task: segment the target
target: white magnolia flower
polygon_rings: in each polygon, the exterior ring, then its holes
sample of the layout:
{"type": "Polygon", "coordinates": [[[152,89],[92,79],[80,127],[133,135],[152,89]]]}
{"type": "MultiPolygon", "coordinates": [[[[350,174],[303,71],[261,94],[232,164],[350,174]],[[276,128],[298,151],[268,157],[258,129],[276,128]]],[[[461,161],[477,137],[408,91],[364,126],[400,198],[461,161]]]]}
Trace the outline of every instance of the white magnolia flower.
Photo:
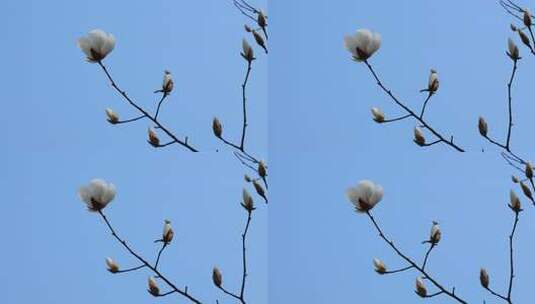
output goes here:
{"type": "Polygon", "coordinates": [[[117,273],[119,270],[119,266],[114,260],[109,257],[107,259],[106,257],[106,262],[108,271],[112,273],[117,273]]]}
{"type": "Polygon", "coordinates": [[[245,38],[242,41],[242,52],[241,54],[243,58],[250,62],[254,60],[254,53],[253,49],[245,38]]]}
{"type": "Polygon", "coordinates": [[[489,287],[490,280],[489,275],[486,269],[485,268],[481,268],[480,273],[480,282],[482,286],[482,287],[487,288],[489,287]]]}
{"type": "Polygon", "coordinates": [[[170,71],[166,70],[165,69],[162,85],[162,92],[167,94],[171,92],[172,91],[174,87],[174,83],[170,71]]]}
{"type": "Polygon", "coordinates": [[[79,38],[77,42],[78,46],[85,54],[89,62],[98,62],[102,60],[114,49],[115,45],[115,39],[113,35],[105,32],[99,29],[96,29],[89,32],[87,36],[79,38]]]}
{"type": "Polygon", "coordinates": [[[433,244],[437,244],[440,242],[441,238],[441,233],[440,228],[437,221],[433,221],[433,224],[430,233],[430,237],[429,241],[433,244]]]}
{"type": "Polygon", "coordinates": [[[380,274],[385,274],[387,270],[386,266],[383,261],[379,260],[378,258],[374,258],[373,261],[374,267],[376,272],[380,274]]]}
{"type": "Polygon", "coordinates": [[[428,91],[431,93],[433,93],[437,91],[439,87],[439,81],[437,71],[433,69],[431,69],[428,81],[428,91]]]}
{"type": "Polygon", "coordinates": [[[373,120],[378,123],[383,123],[385,120],[385,116],[384,112],[380,109],[376,107],[372,107],[371,110],[373,116],[373,120]]]}
{"type": "Polygon", "coordinates": [[[153,278],[155,277],[149,277],[148,281],[148,285],[149,289],[148,288],[149,293],[156,297],[160,295],[160,291],[155,279],[153,278]]]}
{"type": "Polygon", "coordinates": [[[381,42],[381,35],[378,33],[373,33],[367,29],[360,29],[352,36],[346,36],[344,39],[345,46],[348,51],[353,55],[354,60],[358,61],[362,61],[366,60],[370,57],[380,48],[381,42]]]}
{"type": "Polygon", "coordinates": [[[425,298],[427,295],[427,290],[423,281],[422,277],[417,277],[416,282],[416,293],[421,297],[425,298]]]}
{"type": "Polygon", "coordinates": [[[116,189],[114,185],[105,181],[101,179],[94,179],[86,186],[84,186],[79,189],[79,196],[82,201],[86,204],[89,210],[94,212],[99,211],[106,207],[114,198],[116,193],[116,189]]]}
{"type": "Polygon", "coordinates": [[[355,206],[356,211],[361,212],[366,212],[372,209],[382,198],[384,193],[383,189],[380,185],[376,184],[371,181],[367,180],[363,180],[358,183],[356,187],[350,187],[346,192],[346,194],[351,203],[355,206]]]}
{"type": "Polygon", "coordinates": [[[174,232],[171,226],[171,222],[169,220],[165,220],[164,225],[162,237],[162,241],[165,243],[170,243],[172,240],[174,236],[174,232]]]}
{"type": "Polygon", "coordinates": [[[507,53],[510,58],[514,60],[518,60],[520,58],[519,54],[519,50],[517,46],[511,38],[508,38],[508,51],[507,53]]]}

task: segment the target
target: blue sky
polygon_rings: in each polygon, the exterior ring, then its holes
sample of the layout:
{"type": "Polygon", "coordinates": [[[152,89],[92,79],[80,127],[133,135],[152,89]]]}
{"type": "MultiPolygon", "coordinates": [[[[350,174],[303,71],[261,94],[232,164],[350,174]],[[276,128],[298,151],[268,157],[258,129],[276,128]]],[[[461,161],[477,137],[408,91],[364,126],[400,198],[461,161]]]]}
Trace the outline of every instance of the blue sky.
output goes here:
{"type": "MultiPolygon", "coordinates": [[[[511,169],[477,133],[477,117],[486,116],[492,136],[505,137],[506,88],[512,62],[504,55],[511,19],[494,1],[339,1],[270,0],[269,4],[270,40],[270,61],[259,51],[249,89],[250,129],[249,148],[269,161],[271,206],[257,210],[250,236],[250,271],[248,297],[254,304],[272,303],[413,303],[420,300],[413,294],[415,272],[381,278],[372,271],[372,257],[380,257],[392,268],[405,265],[381,242],[367,219],[354,213],[344,194],[347,187],[369,178],[384,186],[385,198],[373,212],[386,231],[409,255],[421,258],[425,250],[419,243],[427,237],[432,220],[440,221],[444,238],[430,259],[429,270],[471,303],[495,301],[479,287],[478,274],[480,266],[488,268],[494,289],[504,292],[507,275],[507,237],[514,219],[507,206],[511,169]],[[456,142],[470,151],[461,155],[440,144],[423,150],[412,142],[413,121],[405,121],[390,125],[378,125],[371,121],[369,107],[378,106],[391,116],[401,113],[378,89],[364,65],[352,62],[343,45],[343,37],[364,26],[382,34],[384,44],[371,61],[386,85],[411,106],[418,107],[424,97],[417,91],[426,86],[429,68],[438,70],[442,87],[429,106],[426,115],[433,126],[446,135],[454,134],[456,142]]],[[[148,258],[155,255],[157,249],[152,242],[160,233],[164,218],[172,219],[178,241],[165,252],[162,267],[180,286],[188,285],[191,292],[211,304],[217,299],[232,302],[211,286],[211,266],[219,265],[230,288],[237,289],[240,275],[240,234],[246,218],[239,203],[245,170],[232,155],[215,140],[209,127],[216,114],[225,125],[225,134],[240,134],[240,87],[245,67],[239,53],[245,18],[227,1],[131,1],[127,4],[107,1],[8,1],[3,2],[0,21],[7,32],[1,54],[4,59],[1,97],[4,102],[5,147],[0,154],[5,161],[4,206],[0,222],[5,244],[0,256],[5,263],[0,276],[3,303],[176,303],[176,296],[155,300],[146,293],[147,272],[113,276],[105,271],[104,258],[110,255],[124,267],[138,265],[113,240],[97,216],[86,212],[75,191],[93,177],[102,177],[116,184],[119,193],[107,212],[122,235],[148,258]],[[105,62],[120,85],[147,109],[156,106],[153,91],[160,85],[163,69],[172,70],[177,89],[165,105],[161,118],[180,135],[189,135],[191,143],[203,149],[203,153],[193,155],[176,146],[154,151],[146,142],[146,122],[111,127],[105,120],[104,109],[110,106],[125,118],[135,115],[111,89],[97,66],[85,62],[74,41],[92,28],[101,28],[116,35],[117,47],[105,62]]],[[[523,49],[514,92],[515,122],[512,146],[525,155],[535,148],[529,125],[534,106],[530,104],[530,72],[534,70],[535,59],[523,49]]],[[[521,197],[526,208],[519,225],[516,258],[518,265],[514,297],[520,304],[530,300],[531,257],[535,248],[528,240],[535,227],[532,207],[521,197]]],[[[438,297],[428,302],[443,303],[448,300],[438,297]]]]}
{"type": "MultiPolygon", "coordinates": [[[[120,233],[144,255],[153,260],[158,248],[151,242],[160,235],[164,219],[172,219],[177,241],[163,254],[162,269],[180,286],[188,285],[190,292],[209,303],[225,299],[212,285],[210,272],[215,264],[222,269],[227,287],[237,289],[241,275],[241,233],[247,216],[240,205],[245,170],[227,149],[214,150],[222,147],[212,134],[211,121],[216,114],[225,126],[225,134],[239,136],[241,126],[241,85],[246,66],[240,55],[245,18],[227,1],[207,1],[130,1],[126,7],[124,2],[96,1],[8,1],[2,3],[1,22],[7,32],[2,52],[4,63],[2,99],[5,105],[2,123],[6,128],[7,143],[2,152],[8,177],[3,182],[5,208],[0,226],[4,232],[4,246],[0,257],[7,262],[0,277],[3,288],[2,303],[175,303],[179,297],[173,296],[155,300],[146,293],[147,272],[113,276],[105,271],[104,257],[111,256],[124,267],[136,266],[135,261],[116,244],[98,217],[87,212],[77,196],[77,188],[96,176],[114,182],[118,190],[117,198],[106,211],[120,233]],[[180,136],[189,135],[191,143],[203,149],[204,153],[194,155],[176,146],[155,150],[146,143],[148,123],[141,121],[130,125],[112,126],[105,121],[104,108],[111,107],[126,119],[136,114],[112,90],[98,66],[85,62],[83,53],[76,47],[76,39],[96,27],[115,34],[117,46],[105,61],[119,84],[144,107],[155,109],[156,97],[152,92],[160,86],[164,69],[172,70],[175,81],[175,90],[163,108],[160,118],[180,136]]],[[[250,103],[250,122],[248,146],[256,155],[267,157],[267,59],[259,52],[249,89],[250,103]]],[[[267,303],[267,209],[260,204],[250,231],[250,274],[246,296],[257,303],[267,303]]]]}

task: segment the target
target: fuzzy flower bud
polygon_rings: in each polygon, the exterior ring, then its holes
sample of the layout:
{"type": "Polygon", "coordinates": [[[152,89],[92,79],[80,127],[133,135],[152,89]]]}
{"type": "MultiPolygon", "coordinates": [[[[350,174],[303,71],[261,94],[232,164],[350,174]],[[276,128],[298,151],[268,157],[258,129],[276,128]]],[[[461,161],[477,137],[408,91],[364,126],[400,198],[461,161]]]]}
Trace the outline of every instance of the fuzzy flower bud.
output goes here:
{"type": "Polygon", "coordinates": [[[373,261],[375,271],[379,274],[385,274],[387,271],[386,264],[385,266],[384,262],[377,258],[374,258],[373,261]]]}
{"type": "Polygon", "coordinates": [[[252,181],[251,177],[249,175],[245,174],[244,177],[245,182],[247,182],[248,183],[252,181]]]}
{"type": "Polygon", "coordinates": [[[266,54],[268,53],[268,51],[265,44],[264,38],[259,33],[254,30],[252,30],[253,37],[254,37],[256,42],[259,46],[263,48],[266,54]]]}
{"type": "Polygon", "coordinates": [[[148,140],[149,144],[150,144],[155,147],[159,147],[160,145],[160,141],[156,133],[152,128],[148,128],[148,140]]]}
{"type": "Polygon", "coordinates": [[[106,111],[107,119],[108,122],[112,124],[115,124],[119,122],[119,118],[118,114],[114,112],[111,108],[108,108],[104,111],[106,111]]]}
{"type": "Polygon", "coordinates": [[[257,170],[260,177],[265,178],[267,175],[267,169],[265,164],[263,160],[260,160],[258,163],[258,165],[257,170]]]}
{"type": "Polygon", "coordinates": [[[223,129],[222,125],[217,117],[214,117],[212,124],[212,128],[213,132],[216,137],[220,138],[222,137],[223,129]]]}
{"type": "Polygon", "coordinates": [[[162,89],[161,89],[163,93],[168,94],[172,91],[174,87],[174,83],[170,71],[166,70],[165,69],[162,85],[162,89]]]}
{"type": "Polygon", "coordinates": [[[441,233],[440,228],[437,221],[433,221],[433,224],[430,233],[430,237],[429,241],[430,243],[435,245],[439,243],[441,239],[441,233]]]}
{"type": "Polygon", "coordinates": [[[376,107],[372,107],[371,109],[372,117],[373,115],[373,120],[378,123],[383,123],[385,120],[385,116],[384,114],[380,109],[376,107]]]}
{"type": "Polygon", "coordinates": [[[527,162],[525,168],[525,174],[527,178],[531,180],[532,178],[533,180],[533,167],[531,163],[532,162],[527,162]]]}
{"type": "Polygon", "coordinates": [[[245,24],[244,27],[245,31],[250,33],[251,31],[252,33],[252,29],[249,25],[245,24]]]}
{"type": "Polygon", "coordinates": [[[422,277],[418,277],[416,280],[416,294],[423,298],[427,297],[427,290],[424,284],[422,277]]]}
{"type": "Polygon", "coordinates": [[[257,22],[259,27],[264,28],[267,26],[267,18],[263,11],[258,11],[257,22]]]}
{"type": "Polygon", "coordinates": [[[512,175],[511,178],[513,183],[519,183],[519,181],[520,181],[518,177],[514,175],[512,175]]]}
{"type": "Polygon", "coordinates": [[[488,131],[488,125],[484,118],[483,117],[479,117],[478,124],[479,132],[483,137],[487,137],[488,131]]]}
{"type": "Polygon", "coordinates": [[[220,270],[216,267],[213,268],[212,278],[214,285],[219,288],[222,286],[222,274],[220,270]]]}
{"type": "Polygon", "coordinates": [[[428,89],[427,89],[430,93],[434,93],[438,90],[439,86],[439,81],[437,71],[431,68],[428,83],[428,89]]]}
{"type": "Polygon", "coordinates": [[[508,50],[507,55],[513,60],[517,60],[520,58],[519,54],[519,50],[517,46],[511,38],[508,38],[508,50]]]}
{"type": "Polygon", "coordinates": [[[532,201],[534,201],[532,193],[530,189],[524,182],[520,181],[520,185],[523,192],[525,196],[529,198],[532,201]]]}
{"type": "Polygon", "coordinates": [[[246,189],[243,189],[242,194],[242,198],[243,202],[241,204],[248,212],[252,212],[255,208],[253,199],[249,193],[246,189]]]}
{"type": "Polygon", "coordinates": [[[526,27],[530,27],[532,24],[532,20],[530,12],[528,9],[524,9],[523,20],[523,22],[526,27]]]}
{"type": "Polygon", "coordinates": [[[420,128],[416,127],[414,129],[414,142],[418,145],[420,146],[424,146],[426,143],[425,137],[424,137],[423,133],[420,128]]]}
{"type": "Polygon", "coordinates": [[[162,236],[162,241],[167,244],[171,242],[174,236],[174,232],[171,226],[171,222],[169,220],[165,220],[164,222],[164,226],[162,236]]]}
{"type": "Polygon", "coordinates": [[[485,268],[481,268],[480,273],[480,282],[483,288],[488,289],[490,281],[489,275],[485,268]]]}
{"type": "Polygon", "coordinates": [[[247,41],[248,40],[244,39],[242,41],[242,49],[241,56],[246,60],[249,62],[251,62],[255,59],[254,57],[254,53],[253,49],[247,41]]]}
{"type": "Polygon", "coordinates": [[[515,212],[520,212],[522,209],[520,200],[514,190],[511,190],[510,193],[510,202],[508,206],[515,212]]]}
{"type": "Polygon", "coordinates": [[[107,270],[112,273],[117,273],[119,270],[119,266],[114,260],[109,257],[106,259],[107,270]]]}
{"type": "Polygon", "coordinates": [[[519,30],[518,29],[519,36],[521,40],[524,44],[530,48],[531,48],[530,41],[528,37],[523,31],[519,30]]]}
{"type": "Polygon", "coordinates": [[[148,292],[152,295],[156,297],[160,295],[160,290],[158,286],[154,277],[149,277],[148,282],[148,292]]]}
{"type": "Polygon", "coordinates": [[[266,201],[267,201],[267,197],[266,197],[264,188],[263,187],[257,180],[253,180],[253,185],[258,195],[264,199],[266,201]]]}
{"type": "Polygon", "coordinates": [[[510,25],[510,29],[514,32],[515,32],[519,29],[515,26],[517,25],[511,24],[510,25]]]}

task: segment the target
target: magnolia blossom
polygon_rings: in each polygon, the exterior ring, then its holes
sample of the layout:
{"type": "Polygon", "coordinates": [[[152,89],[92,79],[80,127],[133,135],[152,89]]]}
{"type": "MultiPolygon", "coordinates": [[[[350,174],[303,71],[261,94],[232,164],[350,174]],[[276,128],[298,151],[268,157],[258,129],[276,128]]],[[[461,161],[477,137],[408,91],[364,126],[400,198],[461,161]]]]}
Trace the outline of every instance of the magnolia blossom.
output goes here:
{"type": "Polygon", "coordinates": [[[119,122],[119,118],[118,114],[111,109],[112,108],[108,108],[104,111],[106,112],[108,122],[110,122],[112,124],[117,124],[119,122]]]}
{"type": "Polygon", "coordinates": [[[510,201],[509,206],[513,211],[518,212],[522,210],[521,208],[521,204],[520,200],[514,190],[510,190],[510,201]]]}
{"type": "Polygon", "coordinates": [[[489,275],[485,268],[481,268],[480,273],[480,282],[482,286],[482,287],[487,288],[489,287],[490,280],[489,275]]]}
{"type": "Polygon", "coordinates": [[[487,137],[488,131],[488,125],[486,121],[483,117],[479,117],[478,124],[479,133],[484,137],[487,137]]]}
{"type": "Polygon", "coordinates": [[[437,244],[440,242],[441,238],[441,233],[440,228],[437,221],[433,221],[433,224],[430,233],[430,237],[429,242],[433,244],[437,244]]]}
{"type": "Polygon", "coordinates": [[[367,180],[363,180],[358,183],[356,187],[350,187],[346,192],[347,197],[354,206],[357,212],[366,212],[372,209],[382,198],[384,193],[383,189],[380,185],[376,184],[371,181],[367,180]]]}
{"type": "Polygon", "coordinates": [[[149,277],[148,282],[148,289],[149,293],[156,297],[160,295],[160,290],[158,286],[154,277],[149,277]]]}
{"type": "Polygon", "coordinates": [[[376,107],[372,107],[371,110],[373,116],[373,120],[377,122],[378,123],[383,123],[385,120],[385,114],[380,109],[376,107]]]}
{"type": "Polygon", "coordinates": [[[114,185],[105,181],[101,179],[94,179],[86,186],[84,186],[79,189],[79,196],[82,201],[87,205],[89,211],[97,212],[101,210],[107,206],[114,198],[116,193],[116,189],[114,185]]]}
{"type": "Polygon", "coordinates": [[[430,93],[434,93],[438,90],[439,86],[439,81],[437,72],[433,69],[431,69],[428,81],[428,89],[427,89],[430,93]]]}
{"type": "Polygon", "coordinates": [[[106,262],[108,271],[112,273],[117,273],[119,270],[119,266],[114,260],[109,257],[107,259],[106,257],[106,262]]]}
{"type": "Polygon", "coordinates": [[[213,270],[212,276],[213,282],[216,287],[221,287],[222,283],[222,274],[220,270],[216,267],[214,267],[213,270]]]}
{"type": "Polygon", "coordinates": [[[169,220],[165,220],[164,225],[162,237],[162,241],[167,244],[171,242],[174,236],[174,232],[171,226],[171,222],[169,220]]]}
{"type": "Polygon", "coordinates": [[[241,54],[243,58],[249,62],[253,61],[255,59],[254,56],[254,52],[252,48],[245,38],[242,41],[242,52],[241,54]]]}
{"type": "Polygon", "coordinates": [[[416,282],[416,292],[419,296],[424,298],[427,297],[427,290],[423,281],[422,277],[417,277],[416,282]]]}
{"type": "Polygon", "coordinates": [[[243,189],[242,194],[242,198],[243,202],[241,203],[244,208],[248,211],[250,212],[254,210],[254,203],[253,199],[249,193],[246,189],[243,189]]]}
{"type": "Polygon", "coordinates": [[[87,36],[79,38],[77,42],[78,46],[85,54],[89,62],[99,62],[105,58],[115,47],[115,39],[113,35],[105,32],[99,29],[96,29],[89,32],[87,36]]]}
{"type": "Polygon", "coordinates": [[[380,274],[385,274],[387,270],[386,266],[383,261],[380,260],[376,258],[374,258],[373,261],[374,267],[376,272],[380,274]]]}
{"type": "Polygon", "coordinates": [[[423,133],[420,128],[416,127],[414,129],[414,142],[420,146],[424,146],[426,143],[425,137],[424,137],[423,133]]]}
{"type": "Polygon", "coordinates": [[[513,60],[517,60],[520,58],[519,54],[519,50],[517,46],[511,38],[508,38],[508,50],[507,55],[513,60]]]}
{"type": "Polygon", "coordinates": [[[174,87],[174,83],[170,71],[166,70],[164,71],[164,75],[162,83],[162,92],[166,94],[170,93],[173,89],[174,87]]]}
{"type": "Polygon", "coordinates": [[[367,29],[360,29],[352,36],[346,36],[344,39],[345,46],[348,51],[352,54],[354,60],[358,61],[362,61],[366,60],[370,57],[380,48],[381,42],[381,35],[378,33],[373,33],[367,29]]]}

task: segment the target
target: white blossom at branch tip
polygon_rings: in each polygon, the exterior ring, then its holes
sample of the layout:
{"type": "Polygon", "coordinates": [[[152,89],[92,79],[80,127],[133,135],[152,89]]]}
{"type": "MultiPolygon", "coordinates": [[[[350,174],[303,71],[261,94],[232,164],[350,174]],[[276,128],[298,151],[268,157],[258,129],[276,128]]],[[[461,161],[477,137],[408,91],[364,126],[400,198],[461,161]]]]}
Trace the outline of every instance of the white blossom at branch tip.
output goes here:
{"type": "Polygon", "coordinates": [[[171,221],[169,220],[165,220],[164,223],[163,231],[162,235],[162,239],[165,244],[169,243],[173,240],[174,234],[174,232],[171,225],[171,221]]]}
{"type": "Polygon", "coordinates": [[[117,273],[119,270],[119,266],[114,260],[109,257],[107,257],[106,260],[107,270],[112,273],[117,273]]]}
{"type": "Polygon", "coordinates": [[[111,123],[111,124],[115,124],[119,122],[119,118],[118,114],[111,109],[112,108],[108,108],[105,110],[107,117],[107,121],[111,123]]]}
{"type": "Polygon", "coordinates": [[[372,117],[373,115],[373,120],[378,123],[383,123],[385,120],[385,115],[382,111],[382,110],[376,107],[372,107],[371,109],[372,117]]]}
{"type": "Polygon", "coordinates": [[[416,280],[416,292],[419,296],[424,298],[427,297],[427,290],[423,281],[423,278],[421,277],[417,277],[416,280]]]}
{"type": "Polygon", "coordinates": [[[508,50],[507,55],[513,60],[517,60],[520,58],[519,55],[519,50],[517,46],[511,38],[508,38],[508,50]]]}
{"type": "Polygon", "coordinates": [[[486,121],[483,117],[479,117],[478,124],[479,133],[484,137],[487,137],[488,131],[488,125],[486,121]]]}
{"type": "Polygon", "coordinates": [[[515,191],[511,189],[510,192],[510,201],[509,206],[513,211],[518,212],[522,210],[521,206],[521,202],[515,191]]]}
{"type": "Polygon", "coordinates": [[[384,263],[384,262],[377,258],[374,258],[373,261],[374,267],[376,272],[380,274],[382,274],[386,273],[387,269],[385,264],[384,263]]]}
{"type": "Polygon", "coordinates": [[[431,93],[433,93],[437,91],[439,87],[439,82],[437,70],[431,69],[428,81],[428,91],[431,93]]]}
{"type": "Polygon", "coordinates": [[[171,72],[165,69],[162,84],[162,92],[166,93],[167,94],[171,92],[173,90],[174,86],[174,81],[173,81],[171,72]]]}
{"type": "Polygon", "coordinates": [[[93,63],[98,62],[102,60],[114,49],[116,41],[113,35],[105,32],[99,29],[91,30],[86,36],[78,38],[77,43],[78,47],[84,52],[88,61],[93,63]]]}
{"type": "Polygon", "coordinates": [[[441,238],[441,233],[440,228],[438,222],[434,221],[433,222],[432,227],[430,233],[430,237],[429,241],[433,244],[437,244],[440,242],[441,238]]]}
{"type": "Polygon", "coordinates": [[[527,27],[531,27],[532,23],[531,13],[530,13],[529,9],[525,8],[524,10],[523,17],[523,21],[525,26],[527,27]]]}
{"type": "Polygon", "coordinates": [[[480,282],[483,288],[488,288],[490,281],[489,275],[486,269],[485,268],[481,268],[480,271],[480,282]]]}
{"type": "Polygon", "coordinates": [[[380,48],[381,44],[381,35],[378,33],[374,33],[367,29],[360,29],[352,36],[344,36],[344,43],[347,50],[351,53],[354,60],[360,62],[368,59],[380,48]]]}
{"type": "Polygon", "coordinates": [[[114,185],[105,181],[101,179],[92,179],[88,185],[80,187],[78,193],[80,198],[87,206],[88,210],[94,212],[99,211],[105,208],[114,198],[116,194],[116,189],[114,185]]]}
{"type": "Polygon", "coordinates": [[[425,137],[424,137],[423,133],[420,128],[416,127],[414,129],[414,142],[420,146],[424,146],[426,143],[425,137]]]}
{"type": "Polygon", "coordinates": [[[254,50],[245,38],[243,38],[242,41],[242,52],[241,54],[244,59],[250,62],[254,60],[254,50]]]}
{"type": "Polygon", "coordinates": [[[223,278],[222,279],[222,274],[218,267],[214,266],[213,268],[212,277],[213,282],[216,287],[220,287],[222,286],[222,282],[223,278]]]}
{"type": "Polygon", "coordinates": [[[346,192],[346,195],[349,200],[354,206],[357,212],[366,212],[372,209],[377,203],[381,201],[384,193],[383,189],[380,185],[376,184],[371,181],[367,180],[361,180],[356,186],[348,188],[346,192]]]}
{"type": "Polygon", "coordinates": [[[154,296],[159,296],[160,294],[160,290],[154,277],[152,277],[152,276],[148,278],[148,292],[154,296]]]}

